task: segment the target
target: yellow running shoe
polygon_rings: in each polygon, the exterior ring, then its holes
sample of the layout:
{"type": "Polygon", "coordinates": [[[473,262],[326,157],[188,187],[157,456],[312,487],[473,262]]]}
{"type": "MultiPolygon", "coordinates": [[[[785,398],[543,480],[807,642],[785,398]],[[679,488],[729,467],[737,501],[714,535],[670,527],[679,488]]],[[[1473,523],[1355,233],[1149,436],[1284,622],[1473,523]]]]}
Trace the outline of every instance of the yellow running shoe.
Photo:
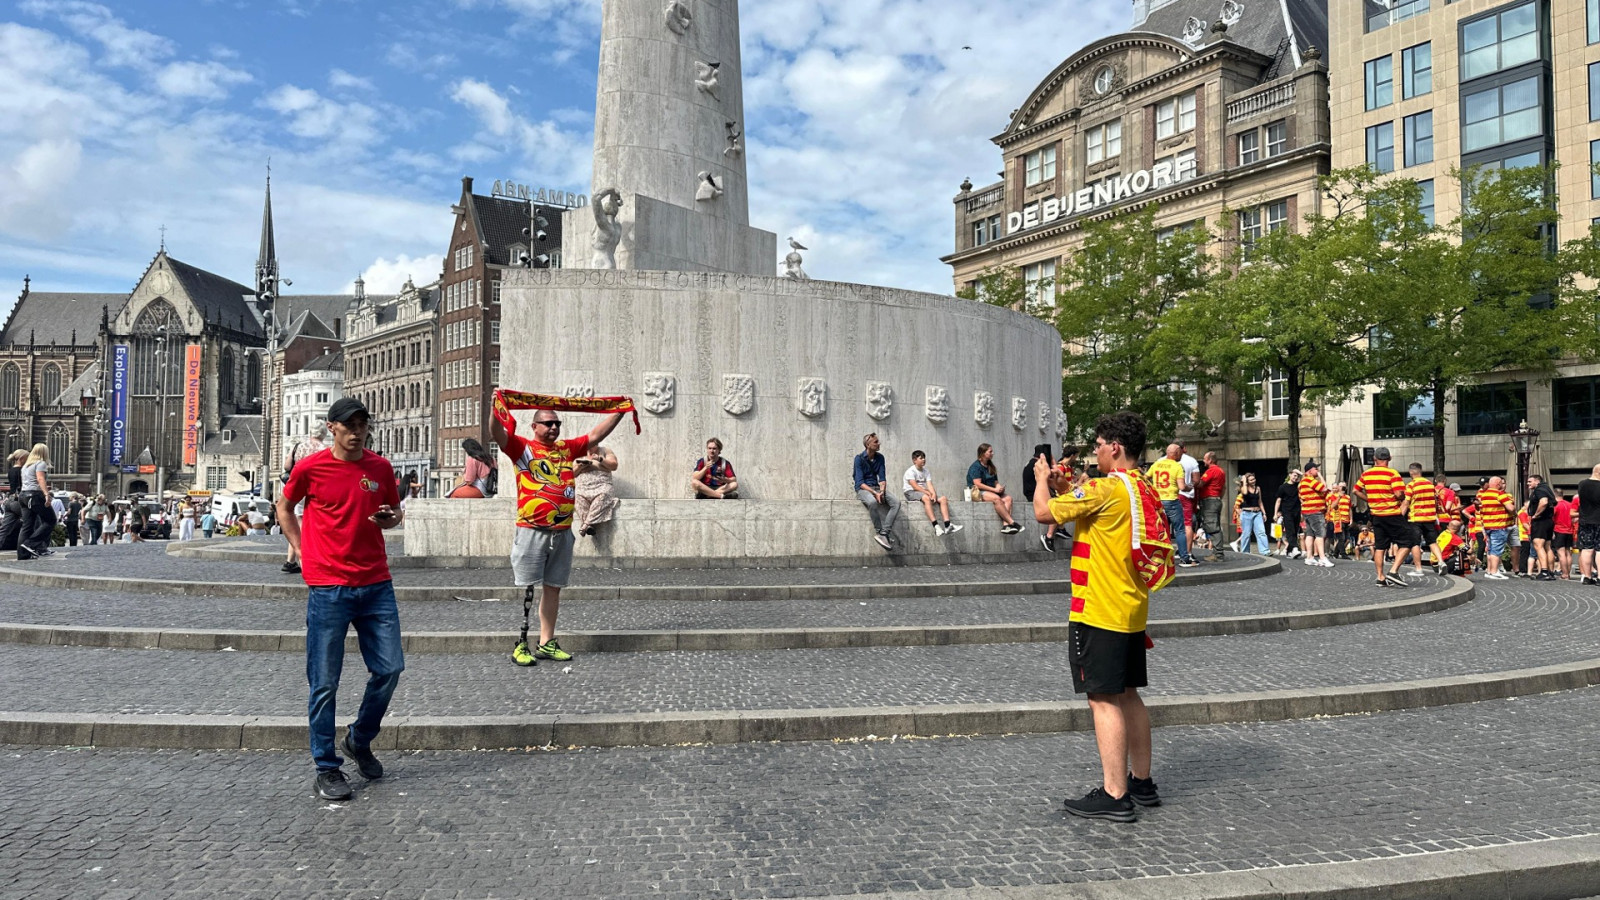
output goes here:
{"type": "Polygon", "coordinates": [[[514,648],[511,655],[512,659],[517,665],[526,667],[537,665],[537,660],[531,651],[526,641],[519,641],[514,648]]]}

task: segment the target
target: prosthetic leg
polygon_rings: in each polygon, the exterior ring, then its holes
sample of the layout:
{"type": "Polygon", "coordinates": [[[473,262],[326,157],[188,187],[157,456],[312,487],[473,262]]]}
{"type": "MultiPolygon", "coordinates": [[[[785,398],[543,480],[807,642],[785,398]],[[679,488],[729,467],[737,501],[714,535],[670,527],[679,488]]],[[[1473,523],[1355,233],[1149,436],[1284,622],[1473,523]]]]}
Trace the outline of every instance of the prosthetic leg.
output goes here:
{"type": "Polygon", "coordinates": [[[539,603],[539,595],[543,587],[539,585],[530,585],[525,587],[524,600],[524,617],[518,642],[512,652],[512,659],[517,665],[527,667],[537,665],[537,660],[527,642],[532,609],[539,603]]]}

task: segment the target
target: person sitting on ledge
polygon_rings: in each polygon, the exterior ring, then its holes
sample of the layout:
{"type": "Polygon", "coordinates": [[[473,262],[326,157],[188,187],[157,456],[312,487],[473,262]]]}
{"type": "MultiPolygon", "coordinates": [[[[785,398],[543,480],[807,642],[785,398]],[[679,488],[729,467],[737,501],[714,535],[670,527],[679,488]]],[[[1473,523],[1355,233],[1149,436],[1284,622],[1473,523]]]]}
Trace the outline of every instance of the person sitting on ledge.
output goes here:
{"type": "Polygon", "coordinates": [[[900,510],[900,501],[888,489],[884,456],[879,453],[880,441],[876,433],[869,433],[863,437],[864,450],[853,459],[853,482],[858,498],[867,509],[874,525],[874,540],[885,550],[891,549],[891,532],[900,510]]]}
{"type": "Polygon", "coordinates": [[[1003,524],[1001,532],[1008,535],[1020,532],[1024,528],[1012,516],[1013,499],[1006,494],[1004,486],[999,484],[996,470],[993,461],[993,447],[986,442],[977,447],[977,459],[968,469],[967,480],[974,500],[992,503],[1003,524]]]}
{"type": "Polygon", "coordinates": [[[715,436],[706,442],[705,456],[697,461],[689,482],[696,499],[739,499],[737,491],[738,483],[734,468],[730,461],[722,457],[723,443],[715,436]]]}
{"type": "Polygon", "coordinates": [[[920,450],[915,450],[912,455],[912,464],[905,472],[903,478],[904,497],[907,502],[921,502],[937,537],[959,532],[963,526],[951,523],[947,498],[938,494],[932,486],[931,477],[925,468],[926,454],[920,450]],[[936,504],[944,521],[936,519],[934,511],[936,504]]]}

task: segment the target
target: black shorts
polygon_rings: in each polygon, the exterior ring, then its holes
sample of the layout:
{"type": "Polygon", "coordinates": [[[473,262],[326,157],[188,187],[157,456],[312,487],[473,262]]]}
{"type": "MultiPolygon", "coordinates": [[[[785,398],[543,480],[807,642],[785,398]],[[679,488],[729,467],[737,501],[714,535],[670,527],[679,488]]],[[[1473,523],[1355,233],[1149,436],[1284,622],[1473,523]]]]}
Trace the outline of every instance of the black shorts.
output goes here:
{"type": "Polygon", "coordinates": [[[1436,544],[1439,533],[1439,528],[1436,521],[1411,522],[1415,530],[1418,542],[1415,546],[1431,547],[1436,544]]]}
{"type": "Polygon", "coordinates": [[[1533,519],[1530,524],[1530,539],[1535,540],[1551,541],[1554,536],[1554,517],[1545,519],[1533,519]]]}
{"type": "Polygon", "coordinates": [[[1069,647],[1074,693],[1121,695],[1126,689],[1147,686],[1146,651],[1146,632],[1128,633],[1115,632],[1072,621],[1069,625],[1069,647]]]}
{"type": "Polygon", "coordinates": [[[1556,550],[1570,550],[1574,549],[1576,541],[1576,534],[1570,533],[1556,532],[1553,537],[1552,544],[1552,548],[1556,550]]]}
{"type": "Polygon", "coordinates": [[[1600,551],[1600,525],[1586,525],[1580,524],[1577,537],[1577,546],[1579,550],[1600,551]]]}
{"type": "Polygon", "coordinates": [[[1372,519],[1372,528],[1374,536],[1374,551],[1385,551],[1393,547],[1408,549],[1416,545],[1416,536],[1411,524],[1401,515],[1380,516],[1374,515],[1372,519]]]}

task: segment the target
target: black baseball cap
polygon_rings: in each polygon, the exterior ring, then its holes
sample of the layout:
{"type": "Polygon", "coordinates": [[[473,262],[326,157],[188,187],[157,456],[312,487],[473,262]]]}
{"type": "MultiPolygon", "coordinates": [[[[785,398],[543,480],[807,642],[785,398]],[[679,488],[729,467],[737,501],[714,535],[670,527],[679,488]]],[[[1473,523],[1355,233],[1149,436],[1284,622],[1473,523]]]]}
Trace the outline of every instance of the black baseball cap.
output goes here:
{"type": "Polygon", "coordinates": [[[1390,450],[1386,447],[1377,447],[1374,453],[1374,459],[1388,460],[1393,459],[1390,450]]]}
{"type": "Polygon", "coordinates": [[[1314,459],[1312,460],[1308,460],[1302,468],[1305,471],[1309,471],[1313,469],[1319,469],[1320,467],[1319,463],[1314,459]]]}
{"type": "Polygon", "coordinates": [[[343,397],[332,404],[328,410],[327,417],[327,422],[348,423],[351,418],[358,416],[370,419],[370,414],[364,405],[358,400],[351,397],[343,397]]]}

